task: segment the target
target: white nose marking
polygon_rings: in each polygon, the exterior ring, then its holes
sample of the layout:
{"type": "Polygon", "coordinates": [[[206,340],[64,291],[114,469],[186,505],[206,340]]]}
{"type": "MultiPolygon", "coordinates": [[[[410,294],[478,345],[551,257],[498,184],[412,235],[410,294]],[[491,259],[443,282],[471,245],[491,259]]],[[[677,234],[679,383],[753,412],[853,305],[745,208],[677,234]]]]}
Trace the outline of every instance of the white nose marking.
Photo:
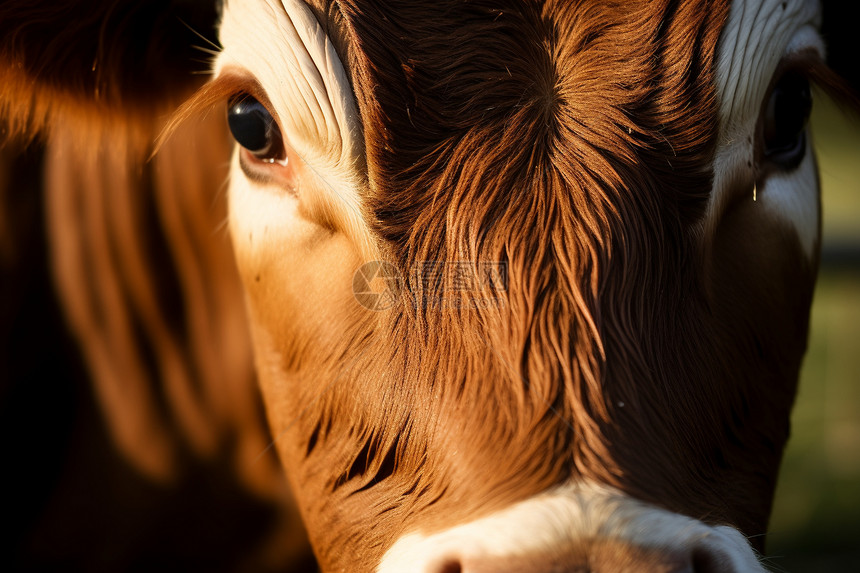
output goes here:
{"type": "Polygon", "coordinates": [[[741,533],[730,527],[711,527],[699,521],[654,507],[631,498],[613,489],[587,482],[566,485],[475,521],[431,535],[413,533],[399,539],[385,555],[377,571],[383,573],[410,571],[434,572],[491,573],[497,571],[576,571],[601,559],[606,563],[607,571],[636,571],[637,565],[644,571],[693,571],[696,565],[707,564],[699,571],[742,572],[765,573],[754,552],[741,533]],[[629,566],[611,565],[621,555],[630,555],[635,562],[629,566]]]}

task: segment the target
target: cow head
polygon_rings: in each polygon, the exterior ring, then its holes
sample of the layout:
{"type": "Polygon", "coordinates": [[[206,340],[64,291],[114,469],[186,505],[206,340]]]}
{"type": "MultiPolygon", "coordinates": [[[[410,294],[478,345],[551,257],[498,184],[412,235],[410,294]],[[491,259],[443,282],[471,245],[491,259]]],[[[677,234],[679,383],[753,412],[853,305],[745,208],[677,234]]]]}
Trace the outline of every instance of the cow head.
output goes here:
{"type": "Polygon", "coordinates": [[[236,146],[229,191],[231,236],[247,296],[258,370],[273,435],[322,566],[327,571],[761,570],[744,536],[761,548],[805,342],[818,254],[819,204],[816,168],[806,129],[812,80],[827,84],[817,1],[775,0],[465,2],[229,0],[224,9],[215,78],[190,106],[226,99],[236,146]]]}

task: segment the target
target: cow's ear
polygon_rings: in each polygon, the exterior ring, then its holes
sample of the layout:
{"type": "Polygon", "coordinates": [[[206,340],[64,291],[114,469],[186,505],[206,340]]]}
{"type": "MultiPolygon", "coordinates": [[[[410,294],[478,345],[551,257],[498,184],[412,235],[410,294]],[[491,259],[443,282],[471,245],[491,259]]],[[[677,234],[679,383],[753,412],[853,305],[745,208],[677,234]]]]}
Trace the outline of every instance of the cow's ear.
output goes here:
{"type": "Polygon", "coordinates": [[[33,133],[45,127],[62,108],[90,107],[109,113],[150,113],[185,94],[203,78],[196,74],[207,69],[209,58],[204,50],[211,49],[217,15],[217,0],[75,0],[60,2],[53,0],[7,0],[0,3],[0,115],[13,133],[33,133]]]}

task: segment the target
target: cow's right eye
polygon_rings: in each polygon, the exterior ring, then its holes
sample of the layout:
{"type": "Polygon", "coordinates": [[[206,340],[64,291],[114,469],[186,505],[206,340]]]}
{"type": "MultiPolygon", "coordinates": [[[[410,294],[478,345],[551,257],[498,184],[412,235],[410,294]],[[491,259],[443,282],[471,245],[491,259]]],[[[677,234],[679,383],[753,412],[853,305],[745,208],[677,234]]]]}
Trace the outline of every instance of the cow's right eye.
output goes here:
{"type": "Polygon", "coordinates": [[[256,99],[247,95],[241,95],[230,100],[228,110],[228,123],[232,134],[238,144],[246,149],[256,158],[264,162],[272,163],[285,160],[285,151],[281,134],[276,122],[269,111],[256,99]]]}
{"type": "Polygon", "coordinates": [[[773,88],[766,106],[763,121],[764,152],[767,159],[784,169],[790,169],[796,167],[804,157],[806,150],[806,128],[812,108],[812,98],[808,79],[797,73],[790,72],[783,75],[773,88]]]}

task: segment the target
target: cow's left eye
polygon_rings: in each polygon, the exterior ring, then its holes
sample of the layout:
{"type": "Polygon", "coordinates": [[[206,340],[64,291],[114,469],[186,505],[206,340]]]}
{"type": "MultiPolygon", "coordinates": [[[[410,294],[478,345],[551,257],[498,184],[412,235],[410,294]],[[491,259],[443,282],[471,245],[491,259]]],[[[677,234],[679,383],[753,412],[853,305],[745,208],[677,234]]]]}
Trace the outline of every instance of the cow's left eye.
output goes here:
{"type": "Polygon", "coordinates": [[[763,123],[764,153],[768,160],[786,170],[797,166],[805,155],[806,147],[806,128],[812,107],[812,97],[808,79],[799,73],[786,72],[772,89],[764,112],[763,123]]]}
{"type": "Polygon", "coordinates": [[[247,95],[241,95],[230,100],[228,111],[228,122],[231,132],[237,143],[246,149],[256,158],[262,161],[270,163],[283,160],[285,153],[282,136],[276,122],[269,111],[256,99],[247,95]]]}

